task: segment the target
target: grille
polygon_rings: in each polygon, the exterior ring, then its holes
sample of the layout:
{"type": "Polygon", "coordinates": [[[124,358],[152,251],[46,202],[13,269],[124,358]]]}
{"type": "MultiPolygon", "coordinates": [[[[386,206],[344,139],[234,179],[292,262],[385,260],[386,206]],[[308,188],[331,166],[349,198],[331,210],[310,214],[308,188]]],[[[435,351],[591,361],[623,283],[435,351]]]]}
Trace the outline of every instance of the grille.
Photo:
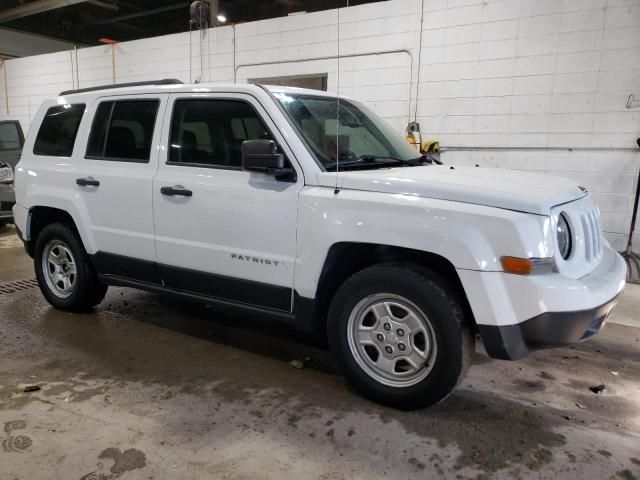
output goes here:
{"type": "Polygon", "coordinates": [[[32,279],[20,280],[12,282],[0,284],[0,295],[11,294],[20,291],[29,289],[34,288],[38,286],[37,280],[33,277],[32,279]]]}
{"type": "Polygon", "coordinates": [[[12,208],[14,204],[13,202],[0,202],[0,211],[10,211],[12,208]]]}
{"type": "Polygon", "coordinates": [[[589,262],[598,259],[602,253],[602,228],[601,228],[599,211],[595,209],[588,212],[583,212],[580,217],[583,231],[585,246],[585,259],[589,262]]]}

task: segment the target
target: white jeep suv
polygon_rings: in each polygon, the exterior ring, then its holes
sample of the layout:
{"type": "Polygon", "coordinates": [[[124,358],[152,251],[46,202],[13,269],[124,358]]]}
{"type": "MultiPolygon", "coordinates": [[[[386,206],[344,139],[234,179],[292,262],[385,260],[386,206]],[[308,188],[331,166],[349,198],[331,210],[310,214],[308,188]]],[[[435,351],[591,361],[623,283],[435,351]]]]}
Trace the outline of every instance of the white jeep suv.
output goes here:
{"type": "Polygon", "coordinates": [[[43,103],[33,121],[16,172],[15,223],[31,257],[43,295],[56,308],[75,311],[89,309],[102,300],[109,284],[132,287],[269,313],[303,331],[324,334],[345,376],[370,399],[400,408],[422,408],[443,399],[463,377],[473,355],[476,333],[492,358],[517,359],[536,349],[584,340],[599,331],[625,284],[626,264],[603,238],[598,208],[587,191],[570,180],[496,169],[431,165],[363,104],[324,92],[253,85],[187,85],[168,80],[64,92],[43,103]]]}

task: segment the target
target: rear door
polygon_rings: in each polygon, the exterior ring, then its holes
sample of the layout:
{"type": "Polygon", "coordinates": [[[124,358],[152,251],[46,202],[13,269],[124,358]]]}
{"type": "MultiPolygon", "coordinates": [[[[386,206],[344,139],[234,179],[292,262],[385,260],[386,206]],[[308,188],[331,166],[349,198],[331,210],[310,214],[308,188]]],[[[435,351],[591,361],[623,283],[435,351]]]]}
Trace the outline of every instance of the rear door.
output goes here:
{"type": "Polygon", "coordinates": [[[160,127],[167,98],[163,93],[131,96],[112,96],[99,98],[89,109],[88,115],[91,120],[91,132],[85,136],[80,155],[75,162],[75,171],[72,178],[82,203],[86,207],[90,220],[90,227],[96,241],[97,249],[94,260],[100,273],[151,283],[159,283],[156,262],[152,205],[152,180],[157,170],[158,146],[160,139],[160,127]]]}
{"type": "Polygon", "coordinates": [[[303,176],[282,136],[260,103],[251,94],[171,94],[167,109],[162,142],[158,172],[154,182],[154,211],[157,255],[164,284],[173,289],[214,297],[223,300],[287,312],[291,311],[296,242],[297,208],[298,194],[304,183],[303,176]],[[298,173],[295,181],[277,181],[273,175],[242,170],[240,147],[243,141],[258,138],[275,140],[298,173]]]}

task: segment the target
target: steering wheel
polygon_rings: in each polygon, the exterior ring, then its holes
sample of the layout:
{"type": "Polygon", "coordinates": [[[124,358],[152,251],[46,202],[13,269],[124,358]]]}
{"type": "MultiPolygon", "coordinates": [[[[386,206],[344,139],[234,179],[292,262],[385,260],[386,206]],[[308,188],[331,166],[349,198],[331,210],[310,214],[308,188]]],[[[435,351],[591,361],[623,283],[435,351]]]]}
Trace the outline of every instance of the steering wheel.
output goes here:
{"type": "Polygon", "coordinates": [[[339,152],[338,161],[345,161],[350,162],[357,161],[358,159],[358,155],[354,152],[350,150],[344,150],[346,151],[339,152]]]}

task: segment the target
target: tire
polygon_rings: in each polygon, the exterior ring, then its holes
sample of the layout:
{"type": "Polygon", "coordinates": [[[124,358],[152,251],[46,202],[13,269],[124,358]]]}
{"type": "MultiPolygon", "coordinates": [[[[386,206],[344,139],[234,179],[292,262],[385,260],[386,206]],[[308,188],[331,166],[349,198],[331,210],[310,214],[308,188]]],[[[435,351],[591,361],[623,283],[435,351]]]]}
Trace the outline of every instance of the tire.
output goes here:
{"type": "Polygon", "coordinates": [[[107,291],[107,286],[100,283],[88,256],[75,230],[66,224],[54,223],[43,228],[36,240],[34,256],[34,265],[37,281],[44,296],[51,305],[62,310],[77,312],[87,311],[102,301],[107,291]]]}
{"type": "Polygon", "coordinates": [[[340,287],[331,304],[328,315],[328,334],[331,351],[345,376],[356,389],[366,397],[376,402],[403,410],[409,410],[428,407],[446,398],[466,374],[474,352],[475,338],[464,317],[463,309],[453,287],[443,278],[431,270],[410,264],[386,263],[367,268],[353,275],[340,287]]]}

